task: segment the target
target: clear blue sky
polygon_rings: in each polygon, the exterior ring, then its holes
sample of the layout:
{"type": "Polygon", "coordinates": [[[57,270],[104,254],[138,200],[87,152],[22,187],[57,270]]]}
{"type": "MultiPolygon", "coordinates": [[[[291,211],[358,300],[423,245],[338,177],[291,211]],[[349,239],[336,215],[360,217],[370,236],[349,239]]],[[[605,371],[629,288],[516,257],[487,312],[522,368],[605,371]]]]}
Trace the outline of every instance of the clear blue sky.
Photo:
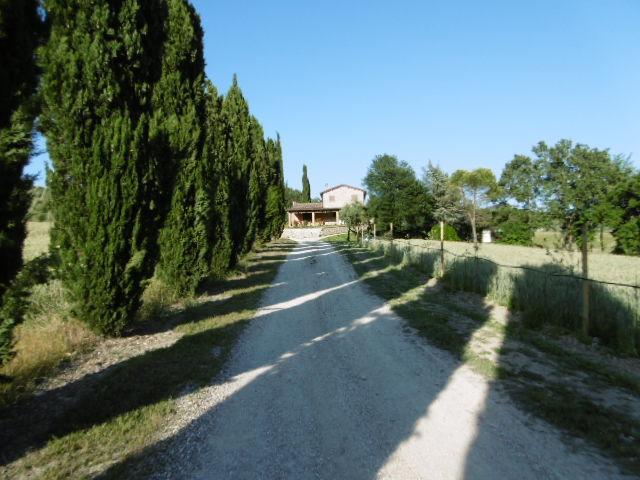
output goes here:
{"type": "MultiPolygon", "coordinates": [[[[235,72],[254,115],[260,119],[269,137],[279,132],[283,142],[286,180],[293,187],[300,188],[302,165],[307,163],[314,196],[327,185],[345,183],[359,186],[374,155],[389,152],[410,163],[419,174],[429,159],[450,171],[487,165],[499,174],[503,165],[516,153],[527,153],[540,139],[552,143],[563,137],[631,156],[636,166],[640,166],[640,0],[432,1],[325,0],[321,1],[227,1],[195,0],[205,31],[207,74],[222,92],[227,90],[235,72]]],[[[35,158],[30,171],[40,170],[45,155],[35,158]]]]}

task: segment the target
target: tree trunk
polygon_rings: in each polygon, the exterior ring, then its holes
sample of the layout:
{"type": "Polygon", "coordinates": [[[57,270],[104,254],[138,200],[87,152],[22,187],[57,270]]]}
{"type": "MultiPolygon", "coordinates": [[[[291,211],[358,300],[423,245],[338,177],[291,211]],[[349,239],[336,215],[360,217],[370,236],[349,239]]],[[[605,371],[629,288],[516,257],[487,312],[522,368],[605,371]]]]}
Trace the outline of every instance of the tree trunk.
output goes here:
{"type": "Polygon", "coordinates": [[[390,228],[391,240],[393,240],[394,231],[393,226],[393,222],[390,223],[390,228]]]}
{"type": "Polygon", "coordinates": [[[604,252],[604,225],[602,224],[600,224],[600,249],[603,254],[604,252]]]}
{"type": "Polygon", "coordinates": [[[586,222],[582,226],[582,276],[585,280],[582,280],[582,333],[586,338],[589,332],[590,288],[590,283],[588,280],[588,228],[586,222]]]}

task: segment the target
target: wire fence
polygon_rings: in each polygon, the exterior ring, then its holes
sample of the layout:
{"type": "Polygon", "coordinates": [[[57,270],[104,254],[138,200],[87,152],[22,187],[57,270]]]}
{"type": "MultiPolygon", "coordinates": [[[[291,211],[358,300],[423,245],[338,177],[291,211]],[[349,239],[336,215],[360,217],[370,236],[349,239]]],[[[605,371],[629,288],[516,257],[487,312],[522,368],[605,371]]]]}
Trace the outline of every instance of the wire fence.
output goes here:
{"type": "Polygon", "coordinates": [[[478,293],[500,304],[521,312],[523,320],[531,326],[553,325],[572,330],[580,330],[584,303],[583,284],[588,281],[590,294],[586,298],[590,320],[589,334],[621,352],[631,354],[640,353],[640,285],[585,278],[568,271],[567,267],[551,262],[540,266],[503,264],[483,256],[462,254],[406,240],[388,240],[376,239],[365,242],[369,248],[380,251],[399,262],[404,262],[432,276],[439,275],[447,288],[478,293]]]}

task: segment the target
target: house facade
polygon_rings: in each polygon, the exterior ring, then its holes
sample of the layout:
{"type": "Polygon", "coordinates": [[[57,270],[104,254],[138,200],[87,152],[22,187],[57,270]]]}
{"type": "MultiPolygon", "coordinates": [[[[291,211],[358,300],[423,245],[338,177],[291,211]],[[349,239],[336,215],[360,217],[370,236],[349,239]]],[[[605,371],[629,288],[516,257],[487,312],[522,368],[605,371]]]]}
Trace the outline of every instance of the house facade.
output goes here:
{"type": "Polygon", "coordinates": [[[320,193],[322,201],[306,203],[293,202],[293,205],[287,210],[288,214],[288,223],[290,227],[302,225],[335,225],[342,224],[339,215],[339,211],[346,205],[350,203],[357,202],[364,204],[366,199],[366,191],[360,188],[342,184],[337,186],[327,189],[320,193]]]}

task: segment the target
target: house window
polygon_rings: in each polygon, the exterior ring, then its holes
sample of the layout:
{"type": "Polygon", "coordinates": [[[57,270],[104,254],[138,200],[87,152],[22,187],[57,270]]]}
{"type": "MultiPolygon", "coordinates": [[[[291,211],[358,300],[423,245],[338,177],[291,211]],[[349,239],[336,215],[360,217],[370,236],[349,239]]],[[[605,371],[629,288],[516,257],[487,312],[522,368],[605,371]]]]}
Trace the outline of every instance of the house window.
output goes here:
{"type": "Polygon", "coordinates": [[[358,195],[356,194],[352,195],[351,196],[351,201],[354,202],[358,201],[358,195]]]}
{"type": "Polygon", "coordinates": [[[331,195],[329,197],[329,202],[335,202],[335,196],[331,195]]]}

